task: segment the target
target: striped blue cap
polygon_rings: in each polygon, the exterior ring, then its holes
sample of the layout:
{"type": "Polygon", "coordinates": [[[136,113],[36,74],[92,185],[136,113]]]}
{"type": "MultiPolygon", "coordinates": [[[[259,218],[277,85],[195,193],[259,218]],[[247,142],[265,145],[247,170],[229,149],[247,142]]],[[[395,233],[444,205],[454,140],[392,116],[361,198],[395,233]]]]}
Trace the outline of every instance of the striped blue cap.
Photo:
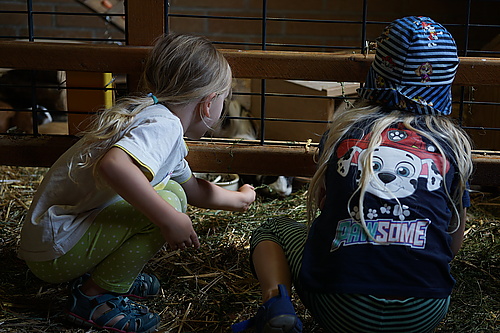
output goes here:
{"type": "Polygon", "coordinates": [[[451,113],[451,87],[459,62],[455,41],[449,32],[440,24],[427,17],[411,16],[396,20],[386,27],[383,33],[377,40],[377,48],[374,61],[369,70],[364,86],[357,91],[360,97],[385,106],[409,111],[418,114],[438,114],[447,115],[451,113]]]}

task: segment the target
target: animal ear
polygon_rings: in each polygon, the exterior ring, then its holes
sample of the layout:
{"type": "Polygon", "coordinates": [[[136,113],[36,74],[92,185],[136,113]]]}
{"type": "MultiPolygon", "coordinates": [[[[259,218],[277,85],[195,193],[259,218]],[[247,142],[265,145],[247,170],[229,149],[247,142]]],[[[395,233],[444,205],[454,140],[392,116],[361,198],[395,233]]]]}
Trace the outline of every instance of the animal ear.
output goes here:
{"type": "Polygon", "coordinates": [[[423,159],[422,162],[422,175],[420,176],[427,178],[427,188],[429,191],[433,191],[438,189],[442,186],[443,177],[440,173],[436,165],[432,159],[423,159]]]}

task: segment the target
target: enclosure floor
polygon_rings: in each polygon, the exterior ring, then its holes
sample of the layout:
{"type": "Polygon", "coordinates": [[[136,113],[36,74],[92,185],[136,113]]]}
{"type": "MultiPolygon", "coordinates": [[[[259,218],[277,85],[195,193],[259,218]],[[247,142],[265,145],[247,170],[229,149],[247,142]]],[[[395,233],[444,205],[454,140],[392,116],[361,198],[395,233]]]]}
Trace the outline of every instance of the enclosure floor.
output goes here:
{"type": "MultiPolygon", "coordinates": [[[[162,283],[161,296],[145,304],[162,316],[161,332],[229,332],[230,325],[253,316],[259,304],[259,288],[249,269],[248,254],[248,242],[251,232],[264,220],[272,216],[286,215],[301,221],[305,219],[305,191],[301,190],[284,199],[259,199],[246,214],[190,208],[189,213],[202,243],[200,250],[174,251],[162,250],[150,262],[144,270],[158,275],[162,283]]],[[[16,256],[20,227],[35,190],[46,169],[34,168],[0,167],[0,191],[1,199],[0,222],[0,261],[2,265],[0,277],[0,332],[91,332],[65,323],[64,310],[68,284],[51,285],[38,280],[16,256]]],[[[452,298],[450,311],[436,332],[498,332],[500,313],[499,263],[500,251],[500,193],[492,193],[472,193],[473,207],[469,209],[464,246],[452,264],[452,272],[457,281],[452,298]]],[[[315,324],[294,293],[299,315],[303,320],[306,332],[324,332],[315,324]]]]}

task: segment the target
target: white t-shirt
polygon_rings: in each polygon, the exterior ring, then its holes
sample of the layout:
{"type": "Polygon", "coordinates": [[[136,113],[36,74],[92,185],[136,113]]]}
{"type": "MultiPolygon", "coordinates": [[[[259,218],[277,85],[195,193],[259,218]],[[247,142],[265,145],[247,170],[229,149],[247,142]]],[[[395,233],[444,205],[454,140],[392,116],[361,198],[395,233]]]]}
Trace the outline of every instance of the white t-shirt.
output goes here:
{"type": "MultiPolygon", "coordinates": [[[[69,163],[72,157],[80,151],[81,143],[77,142],[57,160],[46,174],[35,195],[23,225],[19,253],[20,258],[30,261],[43,261],[55,259],[69,251],[84,234],[100,211],[121,198],[113,190],[97,183],[90,168],[81,169],[75,166],[69,178],[69,163]]],[[[183,129],[180,120],[162,105],[155,105],[147,108],[137,115],[122,137],[115,145],[128,153],[141,166],[143,171],[150,177],[152,186],[171,178],[179,183],[185,183],[191,176],[191,171],[185,158],[188,152],[187,147],[183,139],[183,129]]]]}

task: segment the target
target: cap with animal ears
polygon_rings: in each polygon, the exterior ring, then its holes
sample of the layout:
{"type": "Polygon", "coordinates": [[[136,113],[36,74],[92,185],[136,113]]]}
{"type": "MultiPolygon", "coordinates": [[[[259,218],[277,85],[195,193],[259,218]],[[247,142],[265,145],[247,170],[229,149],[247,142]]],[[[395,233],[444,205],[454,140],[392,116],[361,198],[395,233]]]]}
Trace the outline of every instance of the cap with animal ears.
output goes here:
{"type": "Polygon", "coordinates": [[[370,68],[363,87],[357,90],[360,97],[387,107],[409,111],[417,114],[446,115],[451,114],[451,85],[455,76],[459,61],[455,42],[451,34],[440,24],[428,17],[410,16],[393,21],[377,40],[375,59],[370,68]]]}

